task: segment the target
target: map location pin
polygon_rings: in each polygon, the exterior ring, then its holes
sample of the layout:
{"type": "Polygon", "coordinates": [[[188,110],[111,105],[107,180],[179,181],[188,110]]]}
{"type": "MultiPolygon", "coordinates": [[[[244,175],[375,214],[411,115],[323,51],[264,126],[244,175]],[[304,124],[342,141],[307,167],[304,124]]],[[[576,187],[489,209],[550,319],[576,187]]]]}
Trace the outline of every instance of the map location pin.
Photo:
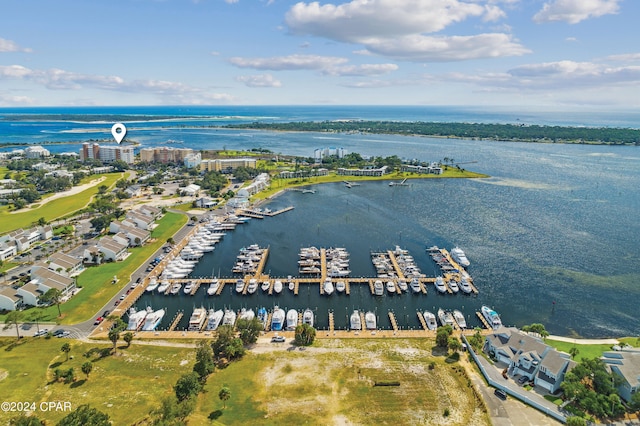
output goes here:
{"type": "Polygon", "coordinates": [[[126,128],[124,124],[120,123],[116,123],[111,127],[111,132],[114,138],[119,145],[124,138],[126,134],[126,128]]]}

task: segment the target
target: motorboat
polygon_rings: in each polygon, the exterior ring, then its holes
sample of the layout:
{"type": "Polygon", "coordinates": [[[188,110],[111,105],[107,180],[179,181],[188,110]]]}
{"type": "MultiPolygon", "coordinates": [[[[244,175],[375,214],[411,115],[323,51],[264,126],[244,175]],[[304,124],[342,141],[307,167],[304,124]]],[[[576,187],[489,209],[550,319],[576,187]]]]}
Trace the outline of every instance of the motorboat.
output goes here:
{"type": "Polygon", "coordinates": [[[207,290],[207,294],[210,295],[215,295],[218,290],[220,284],[218,280],[216,279],[214,279],[210,284],[207,290]]]}
{"type": "Polygon", "coordinates": [[[170,281],[166,280],[163,280],[159,285],[157,289],[158,292],[161,293],[166,293],[166,292],[171,286],[171,285],[170,281]]]}
{"type": "Polygon", "coordinates": [[[330,295],[332,294],[334,290],[334,286],[330,278],[328,278],[324,281],[323,288],[324,292],[326,295],[330,295]]]}
{"type": "Polygon", "coordinates": [[[335,290],[340,293],[344,292],[346,288],[346,285],[344,281],[337,281],[336,283],[335,290]]]}
{"type": "Polygon", "coordinates": [[[464,316],[460,310],[455,309],[454,311],[453,309],[453,315],[454,319],[458,325],[461,329],[465,329],[467,327],[466,322],[464,316]]]}
{"type": "Polygon", "coordinates": [[[224,325],[228,325],[232,326],[235,324],[237,315],[235,311],[226,308],[223,316],[222,323],[224,325]]]}
{"type": "Polygon", "coordinates": [[[240,279],[239,279],[236,281],[235,290],[237,293],[242,293],[244,290],[245,284],[244,280],[240,279]]]}
{"type": "Polygon", "coordinates": [[[281,280],[275,280],[273,288],[273,291],[278,294],[282,292],[283,288],[283,284],[281,280]]]}
{"type": "Polygon", "coordinates": [[[241,319],[249,321],[253,320],[255,317],[255,312],[251,309],[242,308],[238,317],[238,319],[241,319]]]}
{"type": "Polygon", "coordinates": [[[453,316],[448,312],[440,308],[437,312],[438,318],[440,321],[441,325],[445,326],[448,325],[452,327],[454,327],[455,324],[453,316]]]}
{"type": "Polygon", "coordinates": [[[391,294],[395,293],[396,291],[396,287],[394,282],[392,281],[387,281],[386,286],[387,292],[391,294]]]}
{"type": "Polygon", "coordinates": [[[160,309],[153,312],[147,314],[142,327],[142,331],[154,331],[157,327],[161,321],[165,314],[165,309],[160,309]]]}
{"type": "Polygon", "coordinates": [[[294,291],[295,289],[295,282],[291,280],[288,283],[288,287],[290,291],[294,291]]]}
{"type": "Polygon", "coordinates": [[[413,293],[417,293],[421,292],[421,289],[419,280],[416,278],[415,278],[411,280],[410,285],[411,288],[413,293]]]}
{"type": "Polygon", "coordinates": [[[466,294],[471,294],[472,292],[473,291],[471,286],[467,279],[464,277],[462,277],[460,283],[459,282],[459,287],[462,292],[466,294]]]}
{"type": "Polygon", "coordinates": [[[483,305],[481,308],[481,312],[488,323],[494,330],[500,328],[502,324],[500,317],[497,312],[487,306],[483,305]]]}
{"type": "Polygon", "coordinates": [[[280,331],[282,330],[285,319],[285,314],[284,310],[276,306],[272,315],[271,328],[274,331],[280,331]]]}
{"type": "Polygon", "coordinates": [[[350,329],[353,330],[360,330],[362,329],[362,325],[359,311],[358,310],[354,310],[350,317],[350,329]]]}
{"type": "Polygon", "coordinates": [[[188,327],[188,331],[201,331],[207,319],[207,312],[205,308],[201,307],[199,308],[195,308],[189,320],[188,327]]]}
{"type": "Polygon", "coordinates": [[[267,315],[267,310],[263,307],[262,307],[258,309],[257,313],[257,317],[260,322],[264,328],[266,324],[268,313],[267,315]]]}
{"type": "Polygon", "coordinates": [[[181,288],[182,288],[182,284],[178,283],[174,283],[171,288],[170,291],[171,294],[178,294],[181,288]]]}
{"type": "Polygon", "coordinates": [[[375,280],[374,285],[374,295],[378,296],[382,296],[384,293],[384,285],[382,281],[380,280],[375,280]]]}
{"type": "Polygon", "coordinates": [[[462,249],[456,246],[452,249],[450,253],[454,261],[455,260],[461,267],[466,267],[470,265],[470,263],[462,249]]]}
{"type": "Polygon", "coordinates": [[[255,279],[250,279],[249,283],[247,287],[247,293],[252,294],[254,294],[256,291],[258,287],[258,281],[255,279]]]}
{"type": "Polygon", "coordinates": [[[286,318],[286,329],[289,330],[295,330],[296,327],[298,323],[298,313],[295,309],[291,309],[287,311],[286,318]]]}
{"type": "Polygon", "coordinates": [[[269,281],[264,281],[261,285],[261,286],[262,291],[266,291],[265,292],[269,290],[271,285],[269,281]]]}
{"type": "Polygon", "coordinates": [[[307,308],[304,312],[303,314],[303,318],[302,320],[303,324],[308,324],[309,326],[313,327],[314,323],[314,314],[312,310],[307,308]]]}
{"type": "Polygon", "coordinates": [[[430,311],[426,310],[423,312],[423,316],[428,329],[431,330],[436,330],[437,328],[436,316],[430,311]]]}
{"type": "Polygon", "coordinates": [[[377,320],[375,315],[373,311],[369,311],[365,313],[365,326],[367,330],[375,330],[377,327],[377,320]]]}
{"type": "Polygon", "coordinates": [[[436,276],[435,284],[436,290],[441,293],[445,293],[447,292],[447,288],[442,277],[443,276],[438,276],[437,278],[436,276]]]}
{"type": "Polygon", "coordinates": [[[404,292],[408,290],[408,286],[405,280],[399,280],[397,284],[397,285],[400,289],[400,290],[404,292]]]}
{"type": "Polygon", "coordinates": [[[457,282],[456,281],[452,279],[453,280],[449,280],[447,284],[453,293],[458,293],[460,289],[457,282]]]}
{"type": "Polygon", "coordinates": [[[217,329],[223,319],[224,313],[222,309],[217,310],[211,309],[209,311],[207,327],[205,328],[209,331],[213,331],[217,329]]]}
{"type": "Polygon", "coordinates": [[[135,331],[139,329],[142,325],[147,315],[153,311],[149,306],[146,310],[141,310],[137,311],[132,306],[129,311],[128,316],[129,320],[128,321],[127,330],[131,330],[135,331]]]}
{"type": "Polygon", "coordinates": [[[195,282],[191,281],[189,281],[185,286],[183,290],[185,294],[191,294],[192,291],[195,286],[195,282]]]}
{"type": "Polygon", "coordinates": [[[158,288],[159,284],[159,282],[155,279],[157,278],[151,278],[149,283],[145,290],[148,292],[152,292],[158,288]]]}

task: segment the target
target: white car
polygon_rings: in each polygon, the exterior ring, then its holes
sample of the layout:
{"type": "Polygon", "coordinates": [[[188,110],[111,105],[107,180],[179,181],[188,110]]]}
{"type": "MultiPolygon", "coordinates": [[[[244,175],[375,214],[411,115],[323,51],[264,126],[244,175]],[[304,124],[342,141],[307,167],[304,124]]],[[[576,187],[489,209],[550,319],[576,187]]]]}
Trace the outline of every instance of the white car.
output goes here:
{"type": "Polygon", "coordinates": [[[48,333],[48,329],[41,329],[35,333],[34,336],[35,337],[37,337],[45,335],[48,333]]]}

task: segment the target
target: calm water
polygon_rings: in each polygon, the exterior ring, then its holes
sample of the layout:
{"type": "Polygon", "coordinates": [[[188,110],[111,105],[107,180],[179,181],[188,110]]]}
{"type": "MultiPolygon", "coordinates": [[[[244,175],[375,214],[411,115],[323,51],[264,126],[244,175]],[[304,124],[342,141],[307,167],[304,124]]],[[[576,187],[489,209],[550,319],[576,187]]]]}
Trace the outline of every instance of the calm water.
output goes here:
{"type": "MultiPolygon", "coordinates": [[[[189,316],[194,306],[239,308],[278,305],[289,308],[316,310],[320,327],[326,326],[328,309],[334,310],[337,328],[346,326],[346,315],[354,309],[376,310],[380,327],[388,327],[387,311],[393,309],[402,327],[417,327],[416,309],[459,308],[469,317],[484,303],[495,307],[506,324],[522,325],[542,321],[552,333],[588,336],[637,335],[640,325],[637,306],[640,294],[640,226],[637,219],[640,208],[640,151],[635,147],[623,147],[535,144],[367,135],[331,135],[307,133],[281,133],[196,129],[161,128],[144,123],[145,131],[128,125],[130,136],[148,145],[158,145],[170,139],[184,141],[181,145],[207,149],[263,147],[278,152],[310,156],[316,147],[337,146],[367,155],[395,155],[429,161],[452,157],[470,169],[490,174],[492,178],[479,180],[453,179],[412,181],[410,187],[395,187],[373,182],[349,189],[340,184],[316,186],[316,194],[287,193],[273,200],[271,209],[294,204],[295,209],[277,217],[251,221],[228,234],[213,253],[203,259],[194,276],[231,275],[230,269],[239,248],[254,243],[272,248],[266,268],[274,276],[296,275],[298,250],[301,246],[346,247],[351,254],[352,276],[373,275],[369,251],[393,249],[396,244],[410,250],[424,273],[435,275],[435,266],[425,253],[425,246],[462,247],[472,263],[470,271],[480,292],[477,297],[439,296],[431,289],[426,296],[407,295],[378,298],[370,296],[368,289],[353,287],[351,296],[319,297],[317,287],[303,287],[296,298],[286,288],[281,296],[235,296],[226,288],[224,296],[209,298],[202,288],[196,296],[144,296],[139,305],[170,308],[163,324],[165,328],[179,307],[189,316]]],[[[275,120],[302,119],[363,118],[428,119],[424,109],[307,109],[287,109],[265,107],[226,113],[246,116],[221,120],[253,120],[259,116],[275,120]]],[[[97,135],[60,132],[83,126],[71,123],[26,123],[0,122],[0,142],[39,141],[44,137],[73,142],[65,147],[53,144],[50,149],[77,150],[77,143],[97,135]]],[[[551,114],[484,113],[477,111],[443,111],[443,121],[485,121],[533,120],[540,123],[554,122],[551,114]]],[[[599,116],[576,114],[554,117],[559,124],[632,126],[635,115],[599,116]]]]}

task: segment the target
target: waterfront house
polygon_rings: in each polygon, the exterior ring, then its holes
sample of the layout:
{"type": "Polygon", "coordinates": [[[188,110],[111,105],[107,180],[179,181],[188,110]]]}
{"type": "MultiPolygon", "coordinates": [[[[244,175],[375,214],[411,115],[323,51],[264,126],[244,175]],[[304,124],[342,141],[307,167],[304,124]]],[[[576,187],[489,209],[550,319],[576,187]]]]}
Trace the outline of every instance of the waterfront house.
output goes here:
{"type": "Polygon", "coordinates": [[[512,376],[525,376],[537,386],[539,386],[552,393],[557,391],[567,372],[576,365],[569,355],[558,351],[554,348],[544,343],[541,339],[522,332],[515,328],[501,327],[493,333],[487,336],[485,340],[485,351],[498,361],[507,365],[507,373],[512,376]]]}
{"type": "Polygon", "coordinates": [[[622,378],[621,382],[617,389],[620,395],[626,402],[630,402],[633,395],[640,390],[640,349],[622,349],[619,351],[605,352],[601,358],[608,366],[611,371],[622,378]]]}
{"type": "Polygon", "coordinates": [[[352,176],[368,176],[377,177],[382,176],[388,173],[388,166],[383,166],[379,168],[369,168],[357,169],[337,168],[337,175],[352,176]]]}
{"type": "Polygon", "coordinates": [[[11,311],[19,309],[23,305],[22,299],[19,295],[16,290],[11,287],[2,287],[0,290],[0,311],[11,311]]]}

